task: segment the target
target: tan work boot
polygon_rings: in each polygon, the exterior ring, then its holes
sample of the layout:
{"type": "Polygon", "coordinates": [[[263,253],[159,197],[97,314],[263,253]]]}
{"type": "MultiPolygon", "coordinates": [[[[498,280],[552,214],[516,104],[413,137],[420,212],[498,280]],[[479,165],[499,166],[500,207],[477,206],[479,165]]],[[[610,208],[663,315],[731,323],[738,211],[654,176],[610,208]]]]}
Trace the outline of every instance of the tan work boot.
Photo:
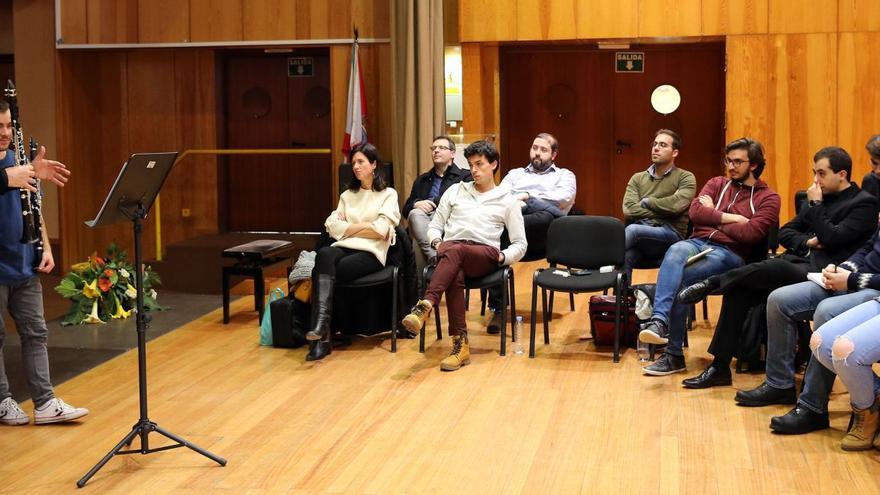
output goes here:
{"type": "Polygon", "coordinates": [[[411,333],[418,334],[431,312],[432,308],[432,303],[427,300],[421,300],[411,309],[411,313],[404,317],[403,322],[404,327],[411,333]]]}
{"type": "Polygon", "coordinates": [[[877,399],[870,408],[860,409],[853,408],[853,419],[849,430],[841,443],[841,448],[846,451],[856,451],[867,450],[871,448],[877,433],[880,428],[880,406],[879,408],[877,399]]]}
{"type": "Polygon", "coordinates": [[[469,344],[467,334],[463,333],[462,335],[453,336],[453,347],[449,356],[441,361],[440,369],[444,371],[453,371],[457,370],[461,367],[470,363],[470,359],[469,344]]]}

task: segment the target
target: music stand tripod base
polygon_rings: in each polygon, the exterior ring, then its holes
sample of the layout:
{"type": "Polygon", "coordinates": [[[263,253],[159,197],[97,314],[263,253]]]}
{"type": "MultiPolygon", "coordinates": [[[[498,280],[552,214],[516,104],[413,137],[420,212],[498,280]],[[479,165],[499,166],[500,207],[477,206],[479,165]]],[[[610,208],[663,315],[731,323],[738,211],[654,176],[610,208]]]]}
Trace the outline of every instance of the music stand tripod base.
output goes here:
{"type": "Polygon", "coordinates": [[[134,155],[125,163],[96,219],[85,223],[91,227],[116,223],[122,220],[129,220],[133,223],[134,239],[136,286],[136,319],[138,362],[139,402],[140,417],[129,433],[76,483],[80,489],[115,455],[138,454],[148,454],[183,447],[190,449],[224,466],[228,463],[225,459],[199,447],[174,434],[163,429],[148,418],[146,352],[146,329],[149,318],[144,309],[143,277],[141,243],[142,223],[174,161],[177,153],[158,153],[152,154],[134,155]],[[149,435],[153,431],[177,443],[155,448],[149,448],[149,435]],[[140,449],[122,450],[130,446],[136,437],[140,437],[140,449]]]}

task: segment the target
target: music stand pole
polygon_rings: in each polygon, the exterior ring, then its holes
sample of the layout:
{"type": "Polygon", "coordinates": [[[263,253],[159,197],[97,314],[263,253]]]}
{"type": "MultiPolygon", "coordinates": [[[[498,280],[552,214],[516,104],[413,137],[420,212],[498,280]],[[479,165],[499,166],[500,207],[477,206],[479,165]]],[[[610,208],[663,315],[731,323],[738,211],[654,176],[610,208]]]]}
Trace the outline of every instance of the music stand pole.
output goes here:
{"type": "Polygon", "coordinates": [[[136,305],[137,309],[136,320],[137,339],[140,418],[127,435],[77,482],[77,487],[82,488],[114,455],[137,454],[146,454],[183,447],[186,447],[224,466],[228,463],[225,459],[199,447],[174,434],[163,429],[148,418],[147,395],[146,342],[146,326],[150,319],[144,310],[143,277],[141,245],[142,221],[146,216],[147,211],[142,202],[128,205],[119,204],[120,210],[133,222],[135,257],[136,287],[137,291],[136,305]],[[152,432],[156,432],[178,443],[150,449],[148,435],[152,432]],[[135,437],[140,437],[140,449],[122,450],[124,447],[130,447],[135,437]]]}

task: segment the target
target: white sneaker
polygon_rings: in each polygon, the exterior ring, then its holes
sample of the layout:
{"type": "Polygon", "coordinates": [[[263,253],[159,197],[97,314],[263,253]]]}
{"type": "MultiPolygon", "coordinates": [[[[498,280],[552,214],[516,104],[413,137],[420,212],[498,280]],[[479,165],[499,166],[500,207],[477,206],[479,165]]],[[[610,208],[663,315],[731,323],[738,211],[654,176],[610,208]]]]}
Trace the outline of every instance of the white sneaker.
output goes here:
{"type": "Polygon", "coordinates": [[[17,402],[10,397],[8,397],[1,402],[0,403],[0,424],[11,425],[22,425],[30,423],[30,419],[27,415],[21,408],[17,402]]]}
{"type": "Polygon", "coordinates": [[[57,397],[52,399],[47,403],[34,411],[34,421],[36,425],[47,424],[70,421],[84,416],[88,414],[90,410],[83,408],[76,408],[66,403],[57,397]]]}

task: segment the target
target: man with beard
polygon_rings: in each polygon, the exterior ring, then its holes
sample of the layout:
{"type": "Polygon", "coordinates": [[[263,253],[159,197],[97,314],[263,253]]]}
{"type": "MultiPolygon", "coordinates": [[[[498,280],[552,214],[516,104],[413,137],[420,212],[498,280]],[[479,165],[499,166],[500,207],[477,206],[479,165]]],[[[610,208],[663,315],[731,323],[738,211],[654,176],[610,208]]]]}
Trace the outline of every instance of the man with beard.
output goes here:
{"type": "MultiPolygon", "coordinates": [[[[825,147],[814,155],[814,181],[806,191],[810,203],[779,230],[779,242],[787,251],[781,256],[754,263],[707,278],[683,289],[679,295],[679,304],[693,304],[715,290],[724,294],[720,314],[709,350],[714,356],[713,362],[698,376],[684,380],[683,387],[696,389],[731,384],[732,380],[729,364],[737,351],[741,333],[746,331],[748,312],[754,308],[762,310],[771,292],[781,287],[805,281],[809,272],[819,272],[830,264],[840,264],[864,245],[876,229],[879,204],[875,198],[850,181],[852,162],[848,153],[840,147],[825,147]]],[[[774,328],[774,337],[768,339],[767,354],[768,377],[774,378],[773,385],[793,382],[793,372],[786,378],[787,373],[777,373],[777,369],[794,369],[794,345],[785,338],[777,338],[774,328]]],[[[743,405],[754,405],[749,393],[739,393],[743,405]]],[[[790,400],[794,398],[792,386],[790,400]]]]}
{"type": "MultiPolygon", "coordinates": [[[[570,170],[558,167],[555,163],[558,153],[558,142],[555,137],[548,133],[540,133],[535,138],[530,150],[530,163],[525,167],[510,170],[501,182],[519,202],[522,211],[528,247],[525,259],[539,259],[545,255],[547,230],[554,219],[568,214],[574,203],[577,188],[575,175],[570,170]]],[[[489,305],[493,312],[493,316],[487,328],[488,333],[493,334],[500,332],[501,317],[497,309],[501,307],[501,291],[498,287],[489,290],[489,305]]]]}
{"type": "Polygon", "coordinates": [[[413,184],[411,192],[402,209],[402,215],[407,218],[410,235],[415,239],[425,257],[426,261],[430,262],[436,257],[436,252],[430,245],[430,241],[427,237],[428,226],[440,201],[441,197],[450,186],[458,182],[472,180],[470,172],[454,165],[455,145],[448,136],[442,135],[434,138],[431,147],[433,166],[431,170],[417,177],[413,184]]]}
{"type": "Polygon", "coordinates": [[[660,129],[655,134],[651,149],[651,166],[646,170],[634,174],[628,182],[623,200],[623,212],[628,224],[625,231],[625,264],[624,269],[628,281],[632,281],[632,267],[641,261],[645,256],[644,249],[648,242],[654,250],[665,253],[666,249],[674,243],[685,238],[687,234],[688,218],[688,209],[695,195],[696,184],[694,174],[675,166],[675,159],[679,153],[681,141],[677,133],[668,129],[660,129]]]}
{"type": "Polygon", "coordinates": [[[664,354],[654,363],[642,369],[645,374],[659,376],[685,371],[686,367],[683,352],[687,306],[676,301],[678,293],[682,287],[743,265],[755,249],[761,247],[771,227],[778,224],[780,196],[759,178],[765,166],[763,148],[757,141],[742,137],[725,146],[725,163],[729,177],[720,176],[710,179],[691,203],[689,215],[694,227],[691,238],[674,243],[666,253],[658,274],[652,319],[639,334],[640,341],[656,344],[667,344],[664,354]]]}

